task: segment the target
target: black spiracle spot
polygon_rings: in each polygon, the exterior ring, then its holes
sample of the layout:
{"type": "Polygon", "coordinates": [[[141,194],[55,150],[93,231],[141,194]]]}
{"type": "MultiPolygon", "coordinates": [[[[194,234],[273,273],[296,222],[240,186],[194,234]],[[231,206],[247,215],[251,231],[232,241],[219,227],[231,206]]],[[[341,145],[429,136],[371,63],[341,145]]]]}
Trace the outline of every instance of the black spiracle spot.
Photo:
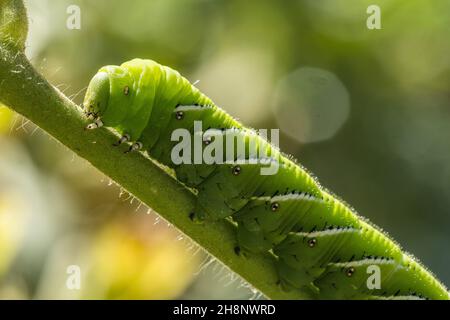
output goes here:
{"type": "Polygon", "coordinates": [[[317,239],[313,238],[308,241],[308,246],[311,248],[315,247],[317,243],[317,239]]]}
{"type": "Polygon", "coordinates": [[[232,169],[232,174],[236,176],[240,174],[241,172],[241,167],[239,166],[234,166],[232,169]]]}
{"type": "Polygon", "coordinates": [[[348,277],[352,277],[355,272],[355,269],[353,267],[349,267],[345,272],[348,277]]]}
{"type": "Polygon", "coordinates": [[[184,118],[184,114],[183,111],[177,111],[175,115],[175,118],[178,120],[182,120],[184,118]]]}
{"type": "Polygon", "coordinates": [[[278,210],[280,206],[277,202],[274,202],[271,206],[271,210],[274,212],[278,210]]]}

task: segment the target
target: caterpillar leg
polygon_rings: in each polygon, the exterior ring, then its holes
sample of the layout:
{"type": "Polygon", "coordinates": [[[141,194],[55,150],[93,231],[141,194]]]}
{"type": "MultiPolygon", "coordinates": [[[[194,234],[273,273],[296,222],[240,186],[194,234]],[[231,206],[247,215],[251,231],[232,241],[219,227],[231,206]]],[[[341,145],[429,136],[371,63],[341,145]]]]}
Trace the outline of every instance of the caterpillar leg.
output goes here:
{"type": "Polygon", "coordinates": [[[142,149],[143,145],[141,142],[136,142],[132,144],[128,150],[124,152],[125,154],[128,153],[142,149]]]}
{"type": "Polygon", "coordinates": [[[126,134],[124,134],[117,142],[112,145],[114,146],[118,146],[126,142],[130,141],[130,135],[126,134]]]}
{"type": "Polygon", "coordinates": [[[91,130],[99,128],[103,126],[103,123],[101,119],[96,119],[98,120],[94,120],[96,121],[92,123],[87,125],[85,128],[85,130],[91,130]]]}
{"type": "Polygon", "coordinates": [[[90,120],[94,120],[96,117],[95,113],[91,112],[85,112],[86,117],[90,120]]]}
{"type": "Polygon", "coordinates": [[[314,271],[318,270],[313,270],[299,269],[293,268],[287,264],[280,260],[276,262],[276,267],[280,283],[280,287],[285,291],[290,291],[294,290],[299,289],[307,291],[310,295],[316,296],[320,293],[320,289],[311,281],[315,276],[314,271]]]}
{"type": "Polygon", "coordinates": [[[196,165],[192,164],[181,164],[175,168],[176,175],[178,180],[179,180],[185,184],[189,187],[193,187],[195,188],[198,186],[214,172],[216,168],[212,165],[200,164],[196,165]]]}

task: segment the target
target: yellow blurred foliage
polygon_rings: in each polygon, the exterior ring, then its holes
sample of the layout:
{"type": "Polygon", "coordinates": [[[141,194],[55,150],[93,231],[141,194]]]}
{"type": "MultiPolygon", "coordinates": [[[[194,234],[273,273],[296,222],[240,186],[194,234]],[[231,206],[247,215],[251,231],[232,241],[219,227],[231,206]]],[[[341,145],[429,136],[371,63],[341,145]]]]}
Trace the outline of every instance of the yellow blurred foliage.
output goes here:
{"type": "Polygon", "coordinates": [[[0,193],[0,278],[7,269],[14,258],[23,235],[24,226],[22,217],[20,213],[25,211],[21,207],[22,202],[15,195],[6,193],[0,193]]]}
{"type": "Polygon", "coordinates": [[[0,102],[0,134],[2,134],[9,131],[11,126],[12,121],[14,116],[14,112],[2,104],[0,102]]]}
{"type": "Polygon", "coordinates": [[[193,278],[193,274],[198,263],[180,242],[175,240],[174,233],[161,229],[147,228],[147,232],[154,234],[149,236],[142,236],[142,232],[124,226],[118,223],[113,223],[99,233],[93,243],[90,262],[91,269],[86,280],[88,297],[84,298],[129,299],[168,299],[175,298],[183,292],[193,278]],[[102,297],[98,296],[92,297],[93,292],[101,293],[102,297]]]}

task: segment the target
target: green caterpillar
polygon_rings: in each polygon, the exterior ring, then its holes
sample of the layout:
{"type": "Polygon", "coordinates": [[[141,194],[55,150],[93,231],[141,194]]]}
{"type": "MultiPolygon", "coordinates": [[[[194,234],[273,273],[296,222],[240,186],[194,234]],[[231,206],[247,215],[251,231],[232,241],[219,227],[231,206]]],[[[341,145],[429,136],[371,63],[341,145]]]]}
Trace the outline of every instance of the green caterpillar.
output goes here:
{"type": "Polygon", "coordinates": [[[114,128],[122,137],[115,145],[127,142],[131,143],[129,151],[146,150],[152,158],[174,169],[178,180],[198,190],[198,201],[191,219],[198,221],[230,218],[237,223],[237,254],[271,251],[276,257],[276,264],[281,286],[289,290],[303,290],[320,299],[449,299],[449,292],[433,275],[378,229],[360,217],[347,206],[325,190],[299,165],[284,155],[264,139],[244,127],[216,105],[176,71],[150,60],[135,59],[118,66],[106,66],[100,69],[90,82],[83,105],[85,112],[94,122],[88,125],[87,130],[105,126],[114,128]],[[224,161],[220,163],[174,163],[171,154],[178,141],[173,141],[173,132],[177,129],[187,129],[194,140],[199,137],[194,127],[196,121],[202,121],[203,127],[208,128],[200,138],[206,147],[215,142],[222,144],[220,138],[230,135],[238,141],[243,142],[247,149],[251,146],[264,155],[259,161],[245,152],[236,152],[236,146],[223,144],[225,151],[235,151],[234,159],[219,155],[224,161]],[[380,270],[381,286],[369,289],[366,283],[370,266],[375,266],[380,270]],[[275,161],[279,166],[276,175],[260,175],[260,168],[275,161]]]}

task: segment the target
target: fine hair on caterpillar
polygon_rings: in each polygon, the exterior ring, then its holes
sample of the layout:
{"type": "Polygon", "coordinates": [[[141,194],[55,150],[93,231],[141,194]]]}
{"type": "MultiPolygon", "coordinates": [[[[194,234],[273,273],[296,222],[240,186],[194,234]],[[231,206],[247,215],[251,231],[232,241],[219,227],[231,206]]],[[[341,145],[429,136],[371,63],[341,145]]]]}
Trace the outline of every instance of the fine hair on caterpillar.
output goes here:
{"type": "Polygon", "coordinates": [[[236,225],[236,243],[234,253],[244,258],[255,253],[265,252],[275,256],[274,263],[278,275],[280,287],[284,290],[297,290],[319,299],[449,299],[448,290],[428,270],[382,231],[361,217],[351,208],[324,188],[299,164],[278,150],[278,132],[271,131],[272,144],[264,135],[247,128],[228,114],[175,70],[150,60],[135,59],[118,66],[103,66],[90,82],[83,104],[86,116],[93,120],[86,129],[109,127],[117,131],[121,137],[114,145],[129,143],[128,152],[145,151],[154,160],[173,169],[178,180],[187,186],[197,190],[195,208],[189,215],[194,224],[230,218],[236,225]],[[368,285],[369,269],[378,271],[376,285],[368,285]],[[263,169],[269,170],[269,174],[263,174],[263,169]]]}
{"type": "MultiPolygon", "coordinates": [[[[179,143],[174,145],[171,151],[171,160],[174,165],[187,164],[205,164],[209,165],[226,163],[231,164],[244,164],[247,162],[251,164],[260,164],[260,175],[273,175],[277,173],[279,168],[278,155],[273,155],[267,154],[266,150],[259,147],[256,135],[267,141],[267,129],[251,130],[244,131],[232,129],[209,129],[203,132],[202,125],[202,121],[194,121],[194,128],[193,135],[187,128],[177,128],[172,132],[170,140],[179,143]],[[247,142],[239,137],[243,135],[250,136],[255,136],[247,142]]],[[[278,149],[279,141],[279,129],[271,129],[271,142],[272,146],[278,149]]],[[[182,115],[179,106],[175,114],[177,120],[181,120],[182,115]]]]}

